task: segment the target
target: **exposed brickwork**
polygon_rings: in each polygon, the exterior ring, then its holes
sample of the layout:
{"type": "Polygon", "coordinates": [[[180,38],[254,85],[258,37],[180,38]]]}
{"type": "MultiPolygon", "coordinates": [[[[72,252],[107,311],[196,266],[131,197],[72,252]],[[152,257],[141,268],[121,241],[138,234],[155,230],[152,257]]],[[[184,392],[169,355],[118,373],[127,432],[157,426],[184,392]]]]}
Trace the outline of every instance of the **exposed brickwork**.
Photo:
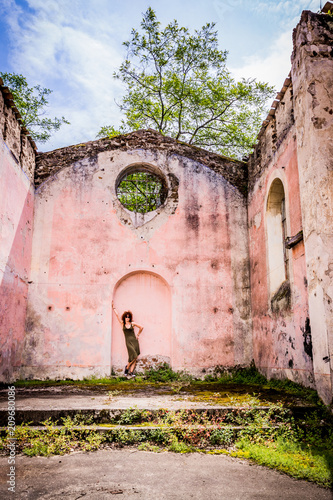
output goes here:
{"type": "Polygon", "coordinates": [[[3,139],[4,139],[5,118],[5,114],[4,111],[5,107],[5,103],[4,98],[2,93],[0,91],[0,138],[3,139]]]}
{"type": "Polygon", "coordinates": [[[61,169],[70,165],[86,157],[92,157],[102,152],[107,151],[118,150],[145,149],[155,151],[165,151],[170,156],[175,155],[185,157],[203,164],[222,175],[228,181],[239,189],[245,195],[247,191],[247,170],[246,163],[221,156],[204,150],[175,140],[169,137],[166,137],[153,130],[142,130],[123,135],[110,139],[102,139],[59,149],[51,152],[38,154],[36,163],[35,180],[35,185],[37,186],[50,176],[61,169]]]}
{"type": "Polygon", "coordinates": [[[13,97],[8,88],[4,86],[1,77],[0,79],[0,138],[4,140],[6,143],[16,161],[27,175],[32,183],[34,179],[35,157],[37,148],[34,142],[28,134],[28,132],[22,124],[22,119],[13,101],[13,97]]]}
{"type": "MultiPolygon", "coordinates": [[[[294,122],[294,110],[293,83],[290,77],[288,77],[273,103],[270,111],[266,119],[258,136],[258,141],[248,162],[249,192],[252,190],[256,181],[274,158],[280,146],[289,134],[295,135],[297,131],[293,128],[294,122]]],[[[332,46],[332,41],[333,19],[325,14],[318,14],[308,11],[303,11],[300,22],[294,30],[293,35],[294,48],[292,56],[295,65],[299,65],[305,57],[309,57],[313,60],[317,60],[323,58],[332,58],[333,51],[332,46]]],[[[323,123],[323,119],[318,119],[315,125],[319,126],[323,123]]],[[[310,87],[309,92],[313,91],[310,87]]],[[[302,83],[298,81],[298,85],[302,83]]]]}
{"type": "Polygon", "coordinates": [[[284,87],[278,94],[274,102],[270,113],[265,121],[261,130],[258,136],[258,140],[253,153],[250,157],[248,162],[249,192],[253,189],[255,183],[274,158],[280,146],[284,142],[290,130],[292,134],[291,129],[294,123],[293,100],[293,90],[291,81],[288,82],[288,87],[284,87]]]}
{"type": "MultiPolygon", "coordinates": [[[[333,391],[333,293],[332,284],[333,254],[333,237],[332,233],[333,221],[333,142],[333,17],[323,14],[319,15],[306,11],[302,13],[300,22],[293,33],[294,49],[292,56],[292,76],[294,84],[294,108],[298,154],[299,176],[302,210],[302,224],[307,272],[308,295],[310,315],[309,325],[313,344],[313,351],[309,350],[313,358],[316,389],[325,402],[331,403],[333,391]]],[[[304,324],[303,335],[309,329],[304,324]]]]}
{"type": "Polygon", "coordinates": [[[333,30],[333,17],[323,14],[316,14],[310,11],[303,11],[298,25],[293,31],[293,41],[294,49],[292,55],[292,60],[302,57],[302,49],[306,50],[308,56],[315,58],[321,57],[326,58],[332,58],[333,50],[332,46],[333,30]]]}

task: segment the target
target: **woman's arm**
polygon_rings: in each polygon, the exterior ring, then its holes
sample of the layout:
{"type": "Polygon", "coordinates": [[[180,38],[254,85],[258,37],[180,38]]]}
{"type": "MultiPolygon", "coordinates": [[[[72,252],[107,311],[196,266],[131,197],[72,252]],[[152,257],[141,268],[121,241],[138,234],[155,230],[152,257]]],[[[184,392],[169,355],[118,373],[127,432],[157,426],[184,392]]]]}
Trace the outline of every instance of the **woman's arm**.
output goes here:
{"type": "Polygon", "coordinates": [[[139,328],[139,331],[137,335],[137,337],[138,339],[143,329],[143,326],[140,325],[136,323],[132,322],[132,325],[135,327],[139,328]]]}
{"type": "Polygon", "coordinates": [[[112,308],[117,318],[117,319],[122,326],[123,323],[117,311],[114,306],[114,302],[112,300],[112,308]]]}

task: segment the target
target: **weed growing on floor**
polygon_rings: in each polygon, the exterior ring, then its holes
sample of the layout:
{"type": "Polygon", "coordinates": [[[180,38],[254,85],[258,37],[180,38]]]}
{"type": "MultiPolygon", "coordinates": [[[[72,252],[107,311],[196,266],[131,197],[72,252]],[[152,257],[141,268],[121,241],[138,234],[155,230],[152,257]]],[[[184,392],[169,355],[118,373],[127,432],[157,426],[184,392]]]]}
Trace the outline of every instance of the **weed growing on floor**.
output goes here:
{"type": "MultiPolygon", "coordinates": [[[[113,376],[102,378],[90,377],[83,380],[60,380],[56,381],[48,380],[44,381],[34,380],[14,382],[17,388],[61,386],[79,386],[91,389],[108,389],[111,397],[123,391],[151,386],[166,385],[171,393],[179,394],[183,391],[199,392],[201,386],[206,393],[212,391],[210,395],[202,394],[202,398],[220,404],[219,393],[213,390],[217,386],[246,386],[260,387],[265,391],[269,390],[292,395],[315,405],[322,404],[316,392],[312,389],[303,387],[289,380],[278,380],[274,379],[268,380],[256,369],[254,362],[249,368],[238,367],[227,369],[223,367],[216,367],[213,373],[205,375],[204,380],[195,378],[184,372],[174,372],[168,364],[164,363],[154,368],[149,369],[142,373],[138,373],[136,379],[127,380],[124,376],[113,376]],[[210,385],[212,389],[207,389],[210,385]]],[[[255,391],[251,402],[248,397],[244,402],[249,404],[262,401],[261,405],[265,403],[264,398],[255,391]]],[[[226,404],[231,404],[234,395],[230,394],[230,401],[226,397],[226,404]]],[[[242,403],[242,398],[235,398],[234,404],[242,403]]],[[[6,385],[0,383],[0,388],[7,389],[6,385]]]]}
{"type": "MultiPolygon", "coordinates": [[[[77,450],[89,451],[104,447],[112,447],[137,446],[141,449],[153,451],[167,450],[179,453],[187,453],[197,451],[213,453],[226,453],[235,457],[250,459],[260,464],[280,470],[294,477],[309,480],[326,487],[332,486],[333,452],[331,444],[333,440],[332,415],[320,409],[302,417],[301,421],[295,421],[291,411],[280,404],[266,409],[238,408],[226,413],[210,411],[198,412],[191,410],[172,411],[165,409],[151,411],[129,408],[116,417],[113,426],[101,433],[93,428],[86,429],[83,425],[91,424],[92,419],[78,414],[74,419],[67,417],[62,419],[62,426],[58,427],[49,420],[43,422],[43,430],[37,430],[25,425],[16,426],[17,450],[29,456],[61,455],[77,450]],[[125,427],[135,424],[138,428],[125,427]]],[[[1,438],[0,448],[7,453],[6,438],[1,438]]]]}
{"type": "MultiPolygon", "coordinates": [[[[268,380],[256,370],[254,364],[250,368],[218,369],[203,380],[195,379],[183,372],[174,372],[166,363],[139,375],[135,380],[126,380],[123,376],[100,379],[92,378],[81,381],[33,381],[16,383],[17,387],[64,385],[75,385],[107,391],[109,402],[120,394],[155,387],[179,398],[184,396],[213,405],[233,407],[233,411],[220,411],[214,415],[214,409],[200,413],[191,410],[173,411],[163,409],[152,411],[130,408],[115,416],[110,422],[114,426],[102,433],[81,426],[93,424],[93,417],[79,414],[72,418],[62,419],[60,428],[49,420],[44,422],[42,431],[33,429],[26,425],[16,426],[17,451],[30,456],[40,455],[45,456],[68,453],[77,450],[89,451],[104,447],[138,446],[138,448],[153,451],[167,450],[182,453],[197,451],[228,454],[237,457],[250,459],[260,464],[283,471],[294,477],[310,480],[327,487],[332,486],[333,454],[332,448],[333,436],[332,416],[318,398],[316,392],[298,385],[290,381],[268,380]],[[292,409],[288,407],[292,401],[309,402],[313,409],[300,420],[294,420],[292,409]],[[283,402],[275,403],[286,395],[290,395],[283,402]],[[137,429],[118,427],[135,425],[137,429]],[[260,408],[263,404],[269,408],[260,408]]],[[[8,452],[6,437],[0,437],[0,449],[4,453],[8,452]]]]}
{"type": "Polygon", "coordinates": [[[164,363],[157,367],[158,368],[153,368],[149,369],[144,372],[144,376],[145,380],[153,383],[160,382],[166,383],[171,382],[189,382],[195,379],[184,372],[174,372],[170,366],[166,363],[164,363]]]}
{"type": "Polygon", "coordinates": [[[274,389],[278,391],[282,391],[299,397],[306,400],[310,403],[316,405],[323,405],[316,391],[312,389],[304,387],[290,380],[284,379],[286,380],[273,379],[267,380],[265,376],[259,373],[253,361],[249,368],[240,367],[236,367],[229,369],[222,367],[216,367],[213,373],[205,376],[204,380],[207,382],[217,382],[221,384],[230,384],[254,386],[260,386],[266,389],[274,389]]]}
{"type": "Polygon", "coordinates": [[[231,455],[240,458],[252,459],[259,464],[279,470],[299,479],[304,479],[315,482],[323,486],[329,487],[333,485],[331,473],[333,469],[333,453],[329,446],[319,443],[317,448],[311,449],[304,444],[287,439],[282,436],[277,439],[266,439],[262,442],[254,443],[246,439],[241,440],[236,443],[236,451],[230,453],[231,455]]]}

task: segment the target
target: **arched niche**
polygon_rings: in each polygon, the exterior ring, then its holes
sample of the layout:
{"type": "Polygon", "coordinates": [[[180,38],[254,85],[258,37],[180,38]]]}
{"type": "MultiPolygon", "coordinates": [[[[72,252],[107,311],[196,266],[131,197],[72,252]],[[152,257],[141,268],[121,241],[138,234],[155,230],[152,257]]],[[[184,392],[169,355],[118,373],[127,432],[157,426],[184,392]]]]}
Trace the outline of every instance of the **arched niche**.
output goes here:
{"type": "Polygon", "coordinates": [[[268,274],[269,280],[270,297],[271,299],[280,287],[288,278],[288,258],[287,251],[285,247],[286,229],[286,217],[285,190],[282,182],[279,178],[275,178],[272,183],[269,190],[266,208],[266,227],[267,241],[268,263],[268,274]]]}
{"type": "MultiPolygon", "coordinates": [[[[140,359],[149,366],[152,359],[154,363],[161,362],[171,363],[172,340],[171,335],[171,294],[169,286],[163,278],[156,274],[146,271],[136,271],[125,276],[115,285],[114,296],[114,304],[120,315],[126,310],[131,310],[133,314],[133,321],[143,326],[144,329],[140,337],[140,359]]],[[[117,372],[124,369],[127,359],[127,352],[123,330],[113,313],[112,324],[111,355],[111,366],[117,372]]]]}

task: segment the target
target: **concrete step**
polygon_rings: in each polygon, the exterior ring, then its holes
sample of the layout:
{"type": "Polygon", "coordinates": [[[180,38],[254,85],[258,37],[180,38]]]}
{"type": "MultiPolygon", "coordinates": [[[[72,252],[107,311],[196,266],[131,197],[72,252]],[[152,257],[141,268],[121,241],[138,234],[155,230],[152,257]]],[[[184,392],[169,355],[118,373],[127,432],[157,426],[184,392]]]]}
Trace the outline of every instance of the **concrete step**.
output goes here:
{"type": "MultiPolygon", "coordinates": [[[[151,425],[117,425],[109,424],[111,425],[104,424],[106,425],[75,425],[68,427],[69,430],[90,431],[96,431],[102,433],[106,433],[115,430],[144,431],[148,432],[152,430],[162,429],[165,430],[178,430],[186,429],[191,430],[206,429],[210,430],[215,429],[224,429],[239,430],[246,429],[248,426],[224,425],[167,425],[163,424],[159,425],[155,424],[151,425]]],[[[48,426],[40,425],[27,425],[24,429],[35,431],[47,432],[49,430],[48,426]]],[[[271,426],[262,426],[261,429],[267,428],[279,428],[282,424],[275,424],[271,426]]],[[[67,428],[63,425],[52,425],[51,427],[58,430],[67,428]]],[[[8,429],[5,427],[0,427],[0,432],[5,433],[8,429]]]]}
{"type": "MultiPolygon", "coordinates": [[[[74,419],[80,419],[81,423],[104,424],[116,424],[124,419],[124,415],[128,415],[128,419],[132,419],[132,423],[140,423],[148,420],[144,412],[149,412],[151,419],[160,417],[164,413],[169,411],[177,414],[187,412],[198,416],[205,415],[207,419],[222,418],[225,424],[237,424],[237,420],[244,419],[249,422],[253,421],[259,414],[263,415],[267,414],[272,419],[282,420],[286,414],[291,415],[296,419],[302,419],[307,414],[311,413],[317,409],[314,407],[295,407],[286,409],[282,408],[275,408],[273,413],[271,407],[238,407],[211,407],[169,410],[161,408],[138,408],[134,407],[124,408],[83,408],[79,409],[77,408],[59,409],[55,408],[45,409],[27,409],[15,411],[15,425],[23,424],[38,425],[48,419],[54,423],[58,422],[67,417],[74,419]]],[[[8,411],[3,409],[0,412],[0,426],[5,427],[8,421],[8,411]]]]}
{"type": "MultiPolygon", "coordinates": [[[[149,425],[120,425],[107,424],[103,425],[72,425],[67,429],[72,430],[87,431],[108,432],[114,430],[122,429],[138,431],[162,429],[188,429],[192,430],[199,429],[234,429],[238,430],[247,428],[246,425],[205,425],[204,424],[198,425],[169,425],[163,424],[159,425],[155,424],[149,425]]],[[[29,430],[44,431],[48,431],[50,427],[43,425],[26,425],[25,429],[29,430]]],[[[266,429],[279,428],[282,424],[273,424],[271,425],[265,425],[260,427],[260,429],[266,429]]],[[[65,429],[66,425],[51,425],[52,429],[65,429]]],[[[0,427],[0,432],[4,434],[7,430],[7,427],[0,427]]]]}
{"type": "MultiPolygon", "coordinates": [[[[201,437],[214,435],[215,430],[221,445],[225,441],[230,444],[236,440],[241,432],[248,427],[244,425],[164,425],[151,424],[151,425],[76,425],[68,427],[59,425],[45,426],[24,426],[24,433],[25,438],[38,436],[43,442],[43,435],[50,433],[54,436],[55,431],[59,431],[59,434],[85,439],[90,435],[94,435],[98,434],[103,435],[104,442],[125,442],[129,439],[132,443],[149,441],[158,442],[175,437],[183,439],[185,435],[189,436],[196,434],[201,437]]],[[[266,425],[256,429],[260,433],[273,428],[279,428],[281,424],[275,424],[270,426],[266,425]]],[[[0,436],[5,437],[7,430],[5,427],[0,427],[0,436]]]]}

